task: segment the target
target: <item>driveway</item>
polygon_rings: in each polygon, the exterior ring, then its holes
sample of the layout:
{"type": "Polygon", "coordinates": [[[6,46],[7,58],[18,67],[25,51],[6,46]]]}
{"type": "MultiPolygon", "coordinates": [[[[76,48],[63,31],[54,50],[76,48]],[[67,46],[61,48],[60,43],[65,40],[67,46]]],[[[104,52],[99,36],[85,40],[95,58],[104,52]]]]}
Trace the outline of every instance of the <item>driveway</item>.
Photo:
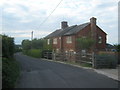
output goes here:
{"type": "Polygon", "coordinates": [[[109,78],[106,76],[99,74],[93,70],[80,68],[65,64],[63,64],[55,62],[50,62],[45,60],[33,58],[28,56],[23,55],[20,53],[16,53],[15,56],[16,60],[20,63],[21,70],[21,74],[16,86],[16,88],[118,88],[118,81],[112,80],[114,79],[109,78]]]}

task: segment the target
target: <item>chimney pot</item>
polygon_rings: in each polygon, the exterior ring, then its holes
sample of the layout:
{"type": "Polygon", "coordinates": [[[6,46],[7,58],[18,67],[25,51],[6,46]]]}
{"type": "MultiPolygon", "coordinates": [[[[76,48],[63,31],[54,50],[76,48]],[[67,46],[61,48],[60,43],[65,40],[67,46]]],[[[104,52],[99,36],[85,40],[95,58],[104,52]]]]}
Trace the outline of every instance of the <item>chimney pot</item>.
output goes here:
{"type": "Polygon", "coordinates": [[[92,24],[96,24],[96,20],[98,20],[94,17],[90,18],[90,23],[92,24]]]}
{"type": "Polygon", "coordinates": [[[64,29],[69,26],[68,25],[67,21],[63,21],[62,23],[61,21],[61,29],[64,29]]]}

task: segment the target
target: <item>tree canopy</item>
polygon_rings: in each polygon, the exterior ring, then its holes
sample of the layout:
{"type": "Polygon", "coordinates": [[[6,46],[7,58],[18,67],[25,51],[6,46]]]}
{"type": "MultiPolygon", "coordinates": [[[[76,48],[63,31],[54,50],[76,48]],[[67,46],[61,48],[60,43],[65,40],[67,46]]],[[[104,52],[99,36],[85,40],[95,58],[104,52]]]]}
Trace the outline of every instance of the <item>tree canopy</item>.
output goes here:
{"type": "Polygon", "coordinates": [[[77,40],[78,44],[78,48],[79,47],[82,49],[90,49],[94,43],[94,40],[90,38],[86,37],[87,38],[78,38],[77,40]]]}
{"type": "Polygon", "coordinates": [[[2,35],[2,56],[8,58],[13,56],[15,48],[14,45],[14,38],[6,36],[7,35],[2,35]]]}
{"type": "Polygon", "coordinates": [[[36,38],[32,40],[33,41],[27,40],[28,39],[22,41],[22,47],[24,50],[37,49],[47,50],[51,50],[52,49],[52,45],[51,44],[49,45],[47,44],[47,40],[45,39],[41,39],[43,38],[37,39],[36,38]]]}

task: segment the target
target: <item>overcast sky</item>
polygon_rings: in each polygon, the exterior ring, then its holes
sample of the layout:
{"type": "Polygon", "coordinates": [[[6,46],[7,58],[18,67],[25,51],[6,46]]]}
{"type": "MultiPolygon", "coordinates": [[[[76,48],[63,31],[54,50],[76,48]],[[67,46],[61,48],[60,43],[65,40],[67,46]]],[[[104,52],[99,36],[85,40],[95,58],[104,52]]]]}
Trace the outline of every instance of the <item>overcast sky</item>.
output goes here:
{"type": "Polygon", "coordinates": [[[118,43],[118,1],[120,0],[63,0],[61,3],[48,19],[47,19],[45,23],[41,24],[50,14],[53,11],[60,1],[61,0],[2,0],[0,4],[0,14],[1,19],[0,22],[1,24],[0,33],[5,34],[9,36],[15,37],[15,42],[16,44],[20,44],[23,39],[30,39],[31,35],[31,31],[34,31],[34,38],[40,38],[44,37],[55,30],[60,28],[60,25],[61,21],[68,21],[69,26],[74,25],[78,25],[84,23],[89,22],[91,17],[96,17],[97,19],[97,25],[101,28],[108,34],[107,37],[107,43],[114,44],[118,43]],[[1,21],[2,19],[2,23],[1,21]]]}

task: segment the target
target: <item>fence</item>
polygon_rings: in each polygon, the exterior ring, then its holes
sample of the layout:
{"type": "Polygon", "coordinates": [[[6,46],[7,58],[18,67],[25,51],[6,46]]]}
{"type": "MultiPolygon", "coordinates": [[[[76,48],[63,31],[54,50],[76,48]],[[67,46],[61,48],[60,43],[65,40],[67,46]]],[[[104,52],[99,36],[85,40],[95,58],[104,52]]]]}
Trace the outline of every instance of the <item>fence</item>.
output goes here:
{"type": "Polygon", "coordinates": [[[48,59],[52,59],[58,61],[66,61],[73,62],[81,64],[83,63],[92,65],[93,68],[116,68],[117,64],[117,59],[115,55],[113,54],[115,53],[109,52],[100,52],[96,54],[94,53],[79,53],[81,52],[77,53],[59,53],[45,52],[44,55],[44,57],[48,59]]]}
{"type": "Polygon", "coordinates": [[[42,57],[48,59],[52,59],[52,52],[44,51],[46,52],[41,53],[43,54],[42,57]]]}
{"type": "Polygon", "coordinates": [[[92,64],[93,67],[94,65],[94,53],[88,53],[84,54],[80,53],[74,53],[76,54],[72,53],[53,53],[53,60],[62,61],[67,61],[79,63],[79,64],[83,63],[92,64]]]}

